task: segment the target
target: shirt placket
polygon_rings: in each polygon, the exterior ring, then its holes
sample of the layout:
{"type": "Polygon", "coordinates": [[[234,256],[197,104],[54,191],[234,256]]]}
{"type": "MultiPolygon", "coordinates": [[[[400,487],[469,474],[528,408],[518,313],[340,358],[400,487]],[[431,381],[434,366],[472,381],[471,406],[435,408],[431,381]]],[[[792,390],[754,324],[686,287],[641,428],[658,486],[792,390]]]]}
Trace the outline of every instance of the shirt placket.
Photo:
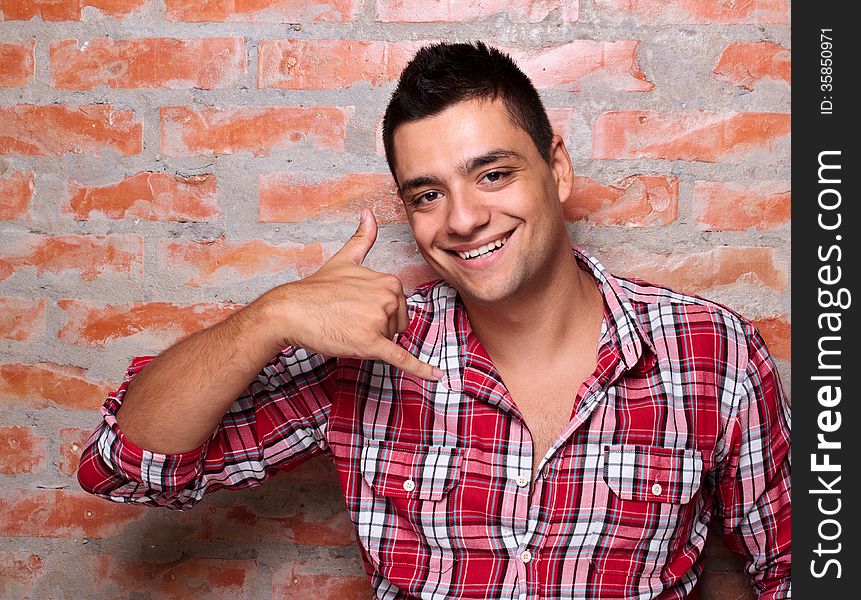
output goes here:
{"type": "MultiPolygon", "coordinates": [[[[586,383],[582,396],[576,402],[574,415],[540,463],[531,496],[526,486],[528,516],[526,530],[516,551],[515,556],[518,584],[516,590],[518,600],[531,600],[540,598],[541,589],[536,576],[537,568],[536,561],[540,560],[546,539],[546,528],[550,525],[542,519],[542,515],[548,515],[552,507],[542,506],[541,498],[553,498],[553,492],[545,493],[544,487],[553,483],[547,479],[548,468],[555,456],[565,445],[571,437],[589,418],[602,399],[606,398],[608,385],[617,379],[625,369],[625,365],[611,341],[605,338],[602,343],[596,370],[586,383]]],[[[531,470],[532,437],[519,414],[517,418],[518,425],[526,429],[526,437],[530,449],[527,468],[531,470]]]]}
{"type": "Polygon", "coordinates": [[[529,575],[533,572],[533,552],[530,548],[535,536],[538,520],[539,507],[533,498],[541,498],[543,478],[536,478],[535,485],[531,486],[533,477],[532,468],[534,446],[530,432],[519,413],[512,413],[512,429],[517,428],[525,442],[523,446],[525,451],[518,454],[516,468],[510,471],[507,484],[511,489],[511,493],[516,496],[514,520],[516,546],[512,552],[512,561],[515,573],[514,597],[519,600],[528,598],[535,590],[530,589],[535,578],[529,575]]]}
{"type": "MultiPolygon", "coordinates": [[[[539,597],[540,589],[535,573],[536,569],[535,562],[543,546],[543,530],[545,524],[540,517],[542,513],[546,513],[546,507],[543,507],[540,501],[544,493],[544,487],[548,485],[545,477],[546,467],[541,467],[535,480],[531,495],[528,483],[519,490],[526,497],[523,505],[526,515],[524,532],[514,553],[514,563],[517,574],[516,597],[520,600],[539,597]]],[[[529,467],[531,471],[531,456],[529,456],[529,467]]]]}
{"type": "Polygon", "coordinates": [[[532,456],[534,449],[532,435],[486,351],[474,335],[470,335],[467,344],[467,362],[463,377],[463,387],[476,398],[489,403],[512,419],[510,437],[523,439],[522,450],[513,456],[505,455],[506,488],[514,500],[511,514],[501,516],[509,520],[514,543],[511,555],[515,577],[513,597],[518,600],[539,599],[541,590],[537,576],[537,566],[546,538],[547,523],[541,518],[548,513],[550,507],[541,506],[541,498],[552,498],[552,493],[545,494],[544,486],[549,485],[546,475],[548,466],[556,453],[560,450],[575,431],[586,422],[602,398],[606,398],[606,386],[619,377],[625,368],[605,319],[602,329],[598,361],[595,372],[587,381],[582,396],[575,401],[574,415],[540,463],[537,473],[532,473],[532,456]],[[530,494],[530,475],[535,481],[530,494]],[[480,363],[484,366],[480,370],[475,367],[480,363]]]}

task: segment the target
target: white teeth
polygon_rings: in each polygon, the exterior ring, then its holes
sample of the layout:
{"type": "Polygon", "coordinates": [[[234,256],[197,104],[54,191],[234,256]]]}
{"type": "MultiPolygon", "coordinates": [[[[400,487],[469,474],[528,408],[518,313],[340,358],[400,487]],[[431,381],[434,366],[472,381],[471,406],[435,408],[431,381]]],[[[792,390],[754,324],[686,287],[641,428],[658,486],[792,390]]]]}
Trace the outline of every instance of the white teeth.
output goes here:
{"type": "Polygon", "coordinates": [[[458,252],[458,254],[461,258],[466,260],[487,254],[498,248],[502,247],[507,242],[508,238],[507,236],[466,252],[458,252]]]}

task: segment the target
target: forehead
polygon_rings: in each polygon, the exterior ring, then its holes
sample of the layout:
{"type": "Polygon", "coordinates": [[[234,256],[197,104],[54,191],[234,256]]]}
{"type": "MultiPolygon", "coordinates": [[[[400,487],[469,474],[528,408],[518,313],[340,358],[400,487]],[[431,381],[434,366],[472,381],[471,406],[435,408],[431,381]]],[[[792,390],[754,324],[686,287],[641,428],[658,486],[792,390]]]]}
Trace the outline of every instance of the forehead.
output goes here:
{"type": "Polygon", "coordinates": [[[400,125],[394,132],[393,139],[396,172],[399,181],[421,172],[443,173],[456,170],[457,166],[472,158],[494,150],[510,150],[529,159],[538,154],[531,137],[513,122],[502,100],[471,100],[454,104],[439,114],[400,125]]]}

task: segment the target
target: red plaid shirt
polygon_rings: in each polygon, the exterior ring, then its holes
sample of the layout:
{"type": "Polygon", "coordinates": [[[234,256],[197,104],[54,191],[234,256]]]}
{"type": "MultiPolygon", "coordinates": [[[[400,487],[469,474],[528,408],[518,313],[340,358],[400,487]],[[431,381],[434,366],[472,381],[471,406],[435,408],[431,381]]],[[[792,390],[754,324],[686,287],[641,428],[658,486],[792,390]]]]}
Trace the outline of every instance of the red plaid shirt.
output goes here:
{"type": "Polygon", "coordinates": [[[78,476],[83,488],[111,500],[188,509],[210,490],[252,486],[317,454],[329,454],[334,461],[375,594],[379,599],[684,598],[692,591],[703,569],[705,542],[712,519],[721,521],[728,546],[749,556],[748,571],[761,598],[790,598],[790,410],[783,397],[777,373],[760,336],[750,324],[721,306],[663,288],[610,276],[595,259],[575,247],[580,266],[594,275],[606,302],[596,370],[578,390],[570,420],[533,473],[531,434],[487,353],[471,329],[465,310],[454,289],[442,281],[423,285],[409,298],[410,326],[396,341],[447,374],[440,383],[419,380],[379,361],[330,358],[298,348],[286,348],[268,364],[231,407],[210,439],[196,451],[171,456],[144,451],[126,440],[115,419],[129,381],[151,358],[136,358],[120,388],[104,403],[103,420],[84,452],[78,476]]]}

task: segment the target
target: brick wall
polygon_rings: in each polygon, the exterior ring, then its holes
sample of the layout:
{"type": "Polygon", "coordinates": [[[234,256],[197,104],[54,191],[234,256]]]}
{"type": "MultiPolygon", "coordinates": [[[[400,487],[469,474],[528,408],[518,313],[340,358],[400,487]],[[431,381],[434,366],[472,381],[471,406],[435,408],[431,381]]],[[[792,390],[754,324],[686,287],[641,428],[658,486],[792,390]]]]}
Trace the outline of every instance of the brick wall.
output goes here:
{"type": "MultiPolygon", "coordinates": [[[[81,493],[73,477],[79,452],[107,392],[115,387],[132,355],[158,352],[182,336],[214,323],[277,284],[311,273],[353,232],[361,205],[372,207],[383,227],[368,266],[400,274],[408,288],[431,275],[416,251],[381,156],[380,118],[397,73],[421,41],[486,39],[510,51],[540,87],[557,130],[565,136],[578,174],[576,190],[565,206],[573,237],[619,274],[633,274],[724,302],[759,323],[789,386],[789,96],[789,10],[786,0],[636,0],[315,0],[0,0],[0,470],[0,598],[275,598],[363,599],[369,593],[332,467],[316,460],[253,491],[215,494],[186,514],[114,505],[81,493]]],[[[739,562],[716,541],[702,596],[706,600],[746,596],[739,562]]]]}

